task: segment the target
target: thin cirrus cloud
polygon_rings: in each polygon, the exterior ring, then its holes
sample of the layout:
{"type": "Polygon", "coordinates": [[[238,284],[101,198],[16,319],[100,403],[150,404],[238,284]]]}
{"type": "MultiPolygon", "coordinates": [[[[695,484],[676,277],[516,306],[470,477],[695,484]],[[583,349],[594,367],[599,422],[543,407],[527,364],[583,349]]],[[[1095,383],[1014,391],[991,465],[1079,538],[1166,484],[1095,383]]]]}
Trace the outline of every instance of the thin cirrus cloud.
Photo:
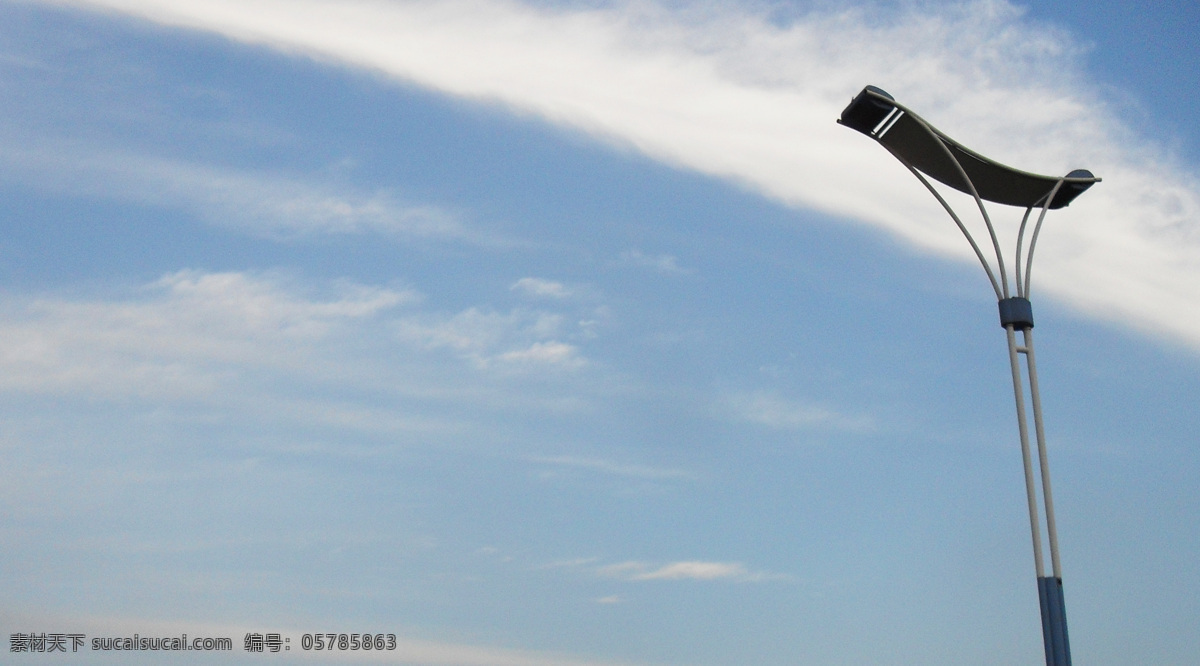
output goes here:
{"type": "Polygon", "coordinates": [[[473,307],[450,316],[437,313],[407,318],[396,323],[395,328],[399,337],[430,350],[445,349],[483,369],[489,368],[514,370],[531,367],[567,369],[577,369],[587,364],[578,347],[557,338],[569,332],[565,317],[558,313],[520,308],[506,312],[473,307]]]}
{"type": "Polygon", "coordinates": [[[697,476],[693,473],[685,470],[615,462],[603,459],[568,456],[535,456],[528,459],[532,462],[559,468],[580,470],[621,477],[644,479],[691,479],[697,476]]]}
{"type": "MultiPolygon", "coordinates": [[[[554,339],[565,328],[561,314],[525,309],[503,313],[472,308],[453,314],[421,309],[421,296],[414,290],[335,281],[325,284],[301,284],[278,275],[234,272],[216,274],[184,269],[105,300],[49,294],[0,298],[0,335],[7,342],[0,351],[0,390],[35,395],[73,395],[119,399],[133,398],[193,402],[254,410],[286,419],[371,430],[426,430],[453,427],[411,411],[421,405],[508,404],[516,400],[502,386],[521,377],[579,369],[587,362],[576,347],[554,339]],[[301,399],[292,390],[302,386],[318,392],[301,399]],[[443,348],[447,348],[460,362],[448,366],[443,348]],[[393,405],[401,397],[410,405],[400,411],[393,405]],[[337,397],[348,392],[360,397],[354,401],[337,397]]],[[[537,396],[526,396],[525,408],[539,408],[537,396]]],[[[550,400],[561,409],[562,395],[550,400]]]]}
{"type": "Polygon", "coordinates": [[[509,289],[531,296],[556,299],[566,298],[572,295],[572,290],[559,282],[555,281],[531,277],[526,277],[517,280],[509,289]]]}
{"type": "MultiPolygon", "coordinates": [[[[955,228],[905,170],[865,138],[833,124],[842,107],[866,82],[883,86],[953,136],[1004,162],[1055,175],[1086,166],[1106,181],[1056,218],[1053,232],[1042,235],[1037,274],[1044,289],[1083,312],[1200,346],[1200,311],[1192,306],[1200,280],[1200,185],[1194,169],[1141,139],[1106,107],[1079,64],[1083,51],[1068,33],[1024,19],[1020,9],[1002,0],[914,6],[879,16],[858,8],[815,11],[774,22],[752,9],[706,3],[685,6],[633,3],[547,9],[509,0],[448,0],[439,3],[311,0],[77,0],[68,4],[111,9],[167,24],[217,32],[231,38],[371,70],[457,96],[502,104],[588,133],[677,166],[729,180],[787,204],[866,222],[935,254],[973,260],[955,228]]],[[[1004,221],[1002,232],[1009,248],[1015,222],[1004,221]]]]}
{"type": "Polygon", "coordinates": [[[658,566],[653,566],[642,562],[630,561],[599,567],[596,572],[602,576],[617,578],[630,581],[664,581],[683,580],[712,581],[723,580],[737,582],[761,582],[766,580],[783,578],[781,575],[750,571],[741,563],[702,561],[691,560],[673,562],[658,566]]]}
{"type": "Polygon", "coordinates": [[[7,140],[1,164],[11,175],[38,188],[108,197],[145,205],[180,207],[211,223],[254,236],[284,240],[320,235],[374,234],[502,246],[506,242],[466,226],[458,215],[440,206],[408,203],[387,190],[363,192],[350,187],[330,184],[311,177],[221,168],[188,161],[106,150],[79,142],[59,142],[32,148],[7,140]]]}
{"type": "Polygon", "coordinates": [[[726,398],[723,411],[738,420],[780,431],[829,430],[856,433],[868,433],[876,430],[872,418],[846,414],[824,404],[805,402],[785,398],[771,392],[757,391],[753,392],[732,394],[726,398]]]}
{"type": "Polygon", "coordinates": [[[620,258],[621,262],[644,268],[648,268],[667,275],[686,275],[694,272],[680,266],[676,257],[664,254],[654,255],[648,255],[637,249],[630,249],[621,253],[620,258]]]}
{"type": "Polygon", "coordinates": [[[239,273],[209,273],[182,271],[167,275],[119,301],[76,300],[46,296],[30,300],[14,299],[4,303],[0,328],[7,342],[0,357],[4,388],[35,393],[87,392],[109,395],[125,392],[136,395],[200,395],[209,393],[238,367],[298,372],[313,358],[310,352],[337,335],[339,330],[416,299],[414,292],[345,284],[335,299],[321,300],[297,294],[276,280],[239,273]]]}

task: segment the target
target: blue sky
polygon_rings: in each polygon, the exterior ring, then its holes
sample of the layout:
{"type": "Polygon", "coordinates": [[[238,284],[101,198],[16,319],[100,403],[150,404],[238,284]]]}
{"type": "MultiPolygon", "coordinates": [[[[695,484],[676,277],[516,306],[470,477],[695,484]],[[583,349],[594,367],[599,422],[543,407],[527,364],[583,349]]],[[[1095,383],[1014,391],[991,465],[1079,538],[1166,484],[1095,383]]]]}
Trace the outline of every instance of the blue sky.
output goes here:
{"type": "MultiPolygon", "coordinates": [[[[1033,272],[1039,358],[1074,658],[1084,664],[1190,664],[1200,649],[1200,457],[1195,446],[1200,388],[1200,135],[1195,130],[1195,6],[1165,3],[1133,12],[1122,3],[805,4],[602,3],[97,0],[93,2],[0,2],[0,539],[0,626],[11,632],[218,636],[274,631],[293,637],[288,656],[203,656],[203,663],[610,664],[1013,664],[1043,659],[1007,354],[990,289],[961,236],[921,186],[878,146],[833,121],[863,84],[878,84],[967,145],[1026,170],[1055,174],[1086,166],[1105,181],[1047,221],[1033,272]],[[294,647],[303,632],[396,633],[396,652],[307,655],[294,647]]],[[[167,655],[87,655],[80,663],[177,663],[167,655]]],[[[1010,241],[1016,222],[1006,211],[1000,234],[1010,241]]]]}

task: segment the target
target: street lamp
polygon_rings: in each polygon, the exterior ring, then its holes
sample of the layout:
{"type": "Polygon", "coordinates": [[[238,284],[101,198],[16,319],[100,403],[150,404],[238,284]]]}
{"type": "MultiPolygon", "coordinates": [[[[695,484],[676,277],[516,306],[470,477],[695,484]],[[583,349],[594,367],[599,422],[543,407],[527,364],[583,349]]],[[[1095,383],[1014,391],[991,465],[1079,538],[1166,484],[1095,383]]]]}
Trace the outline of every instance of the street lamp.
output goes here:
{"type": "Polygon", "coordinates": [[[1075,170],[1062,177],[1041,176],[1004,166],[968,149],[946,136],[878,87],[866,86],[843,111],[837,122],[875,139],[905,166],[933,194],[966,237],[984,269],[998,299],[1000,322],[1006,332],[1023,462],[1047,666],[1070,666],[1071,661],[1055,520],[1032,336],[1033,320],[1029,294],[1033,252],[1047,210],[1065,207],[1100,179],[1087,170],[1075,170]],[[995,253],[1000,279],[963,222],[926,176],[973,197],[981,214],[995,253]],[[1026,208],[1016,240],[1014,271],[1015,296],[1010,289],[1009,279],[1001,249],[984,201],[1026,208]],[[1045,576],[1038,501],[1030,450],[1024,392],[1025,378],[1028,382],[1037,447],[1044,513],[1053,575],[1045,576]],[[1030,238],[1022,272],[1022,247],[1032,210],[1041,209],[1030,238]],[[1028,375],[1023,377],[1018,355],[1024,355],[1028,375]],[[1022,333],[1022,344],[1017,343],[1016,331],[1022,333]]]}

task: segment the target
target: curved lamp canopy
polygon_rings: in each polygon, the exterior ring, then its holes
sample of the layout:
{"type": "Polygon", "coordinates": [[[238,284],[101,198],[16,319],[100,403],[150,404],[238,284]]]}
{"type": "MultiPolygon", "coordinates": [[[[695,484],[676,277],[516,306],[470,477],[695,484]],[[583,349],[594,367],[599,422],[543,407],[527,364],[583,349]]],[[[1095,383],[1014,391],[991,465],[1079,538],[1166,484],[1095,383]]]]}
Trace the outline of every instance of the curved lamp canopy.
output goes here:
{"type": "Polygon", "coordinates": [[[1087,170],[1074,170],[1062,178],[1034,174],[1003,165],[970,150],[947,136],[894,100],[892,96],[877,87],[867,85],[843,111],[837,122],[876,139],[904,163],[942,183],[967,194],[977,193],[981,199],[1006,205],[1055,209],[1066,206],[1100,179],[1087,170]]]}

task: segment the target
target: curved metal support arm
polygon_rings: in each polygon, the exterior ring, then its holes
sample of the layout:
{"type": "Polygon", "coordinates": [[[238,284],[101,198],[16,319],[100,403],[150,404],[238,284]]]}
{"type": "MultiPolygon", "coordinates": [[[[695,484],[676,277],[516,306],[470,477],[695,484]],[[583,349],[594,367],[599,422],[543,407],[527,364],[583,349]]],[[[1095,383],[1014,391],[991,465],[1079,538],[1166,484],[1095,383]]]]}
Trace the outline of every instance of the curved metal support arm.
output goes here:
{"type": "MultiPolygon", "coordinates": [[[[939,137],[937,132],[921,118],[915,114],[908,113],[909,117],[934,138],[934,143],[938,145],[959,173],[974,199],[980,211],[989,234],[997,259],[1000,276],[1000,287],[997,291],[998,299],[1009,298],[1009,285],[1001,248],[989,215],[974,183],[961,164],[950,149],[939,137]]],[[[915,168],[885,144],[879,142],[916,174],[915,168]]],[[[886,133],[886,129],[878,134],[880,139],[886,133]]],[[[993,277],[993,287],[997,286],[996,281],[993,277]]],[[[933,192],[932,187],[926,182],[927,187],[933,192]]],[[[959,222],[960,229],[963,225],[959,222]]]]}
{"type": "Polygon", "coordinates": [[[1004,298],[1003,293],[991,268],[980,248],[962,221],[941,195],[921,173],[905,160],[893,152],[892,154],[928,189],[951,217],[968,241],[985,271],[998,300],[1004,298]]]}
{"type": "Polygon", "coordinates": [[[1021,221],[1017,237],[1015,253],[1015,280],[1018,292],[1018,297],[1025,298],[1025,293],[1022,289],[1022,249],[1023,241],[1029,217],[1033,208],[1033,206],[1027,207],[1021,221]]]}
{"type": "MultiPolygon", "coordinates": [[[[973,184],[971,184],[972,193],[984,220],[986,227],[988,231],[997,257],[1003,294],[1002,298],[1009,298],[1009,286],[1001,248],[992,223],[982,200],[975,188],[973,184]]],[[[966,178],[966,173],[959,164],[959,168],[966,178]]]]}
{"type": "MultiPolygon", "coordinates": [[[[1025,280],[1023,287],[1020,283],[1020,277],[1018,277],[1018,286],[1019,294],[1028,299],[1031,286],[1031,271],[1034,251],[1043,221],[1049,208],[1050,203],[1065,181],[1065,178],[1058,181],[1047,196],[1036,224],[1030,242],[1028,256],[1026,261],[1025,280]]],[[[1019,269],[1020,258],[1018,256],[1017,260],[1019,269]]]]}

